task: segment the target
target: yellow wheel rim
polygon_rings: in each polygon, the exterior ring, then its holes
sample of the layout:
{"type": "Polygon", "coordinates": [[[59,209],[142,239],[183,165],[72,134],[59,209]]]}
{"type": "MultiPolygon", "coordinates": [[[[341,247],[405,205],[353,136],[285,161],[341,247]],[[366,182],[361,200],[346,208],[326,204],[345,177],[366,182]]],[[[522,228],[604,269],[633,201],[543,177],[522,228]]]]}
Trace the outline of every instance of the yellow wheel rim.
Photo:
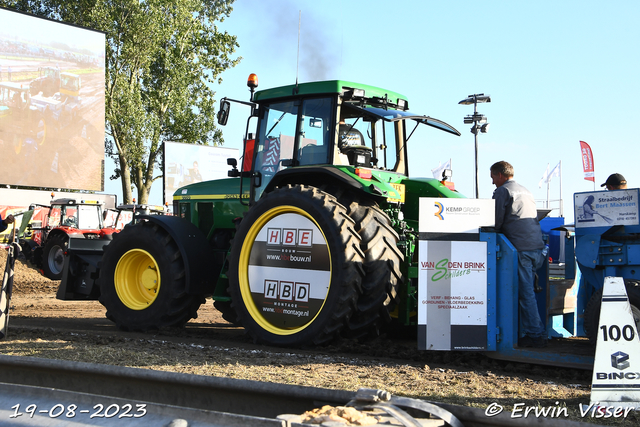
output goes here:
{"type": "Polygon", "coordinates": [[[158,296],[161,283],[161,276],[159,271],[159,267],[154,258],[146,251],[139,249],[132,249],[124,254],[119,260],[114,273],[115,288],[120,301],[127,307],[133,310],[143,310],[150,306],[158,296]]]}
{"type": "MultiPolygon", "coordinates": [[[[260,232],[266,224],[274,218],[282,214],[298,214],[310,220],[320,231],[325,242],[327,241],[326,236],[315,220],[308,213],[301,209],[293,206],[283,205],[267,211],[254,222],[247,234],[240,252],[238,278],[239,276],[239,285],[243,301],[252,319],[264,330],[275,335],[287,336],[298,333],[306,328],[314,322],[316,318],[322,311],[324,307],[324,302],[314,317],[307,323],[298,327],[286,328],[279,327],[266,320],[259,308],[255,303],[252,295],[249,281],[248,272],[250,257],[255,240],[260,232]]],[[[331,253],[327,243],[328,258],[331,263],[331,253]]],[[[327,289],[327,295],[330,289],[330,283],[327,289]]],[[[330,266],[330,277],[332,277],[332,271],[330,266]]]]}

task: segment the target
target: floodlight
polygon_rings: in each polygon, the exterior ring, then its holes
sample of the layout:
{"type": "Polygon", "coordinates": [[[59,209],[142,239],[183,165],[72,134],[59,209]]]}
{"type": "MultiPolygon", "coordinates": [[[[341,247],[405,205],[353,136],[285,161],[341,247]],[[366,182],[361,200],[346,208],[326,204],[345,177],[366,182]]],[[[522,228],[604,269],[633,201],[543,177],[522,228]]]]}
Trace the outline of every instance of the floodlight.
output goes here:
{"type": "Polygon", "coordinates": [[[468,95],[468,98],[465,99],[459,102],[459,104],[466,105],[491,102],[491,98],[489,94],[485,96],[482,92],[481,94],[468,95]]]}
{"type": "Polygon", "coordinates": [[[491,97],[482,93],[470,95],[458,103],[464,105],[474,105],[474,111],[473,115],[468,115],[464,117],[464,124],[473,124],[470,130],[474,135],[475,145],[475,197],[479,198],[479,191],[478,158],[478,133],[487,133],[489,127],[489,123],[487,123],[487,117],[477,112],[477,104],[491,102],[491,97]]]}
{"type": "Polygon", "coordinates": [[[473,116],[473,121],[479,123],[486,123],[487,121],[487,117],[484,115],[476,113],[475,112],[473,116]]]}

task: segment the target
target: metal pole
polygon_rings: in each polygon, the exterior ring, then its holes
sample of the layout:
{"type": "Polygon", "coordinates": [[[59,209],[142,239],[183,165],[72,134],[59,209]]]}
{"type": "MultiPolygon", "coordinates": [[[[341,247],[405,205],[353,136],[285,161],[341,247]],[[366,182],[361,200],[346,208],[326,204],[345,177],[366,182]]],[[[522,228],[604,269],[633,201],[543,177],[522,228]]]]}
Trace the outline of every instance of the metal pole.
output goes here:
{"type": "MultiPolygon", "coordinates": [[[[475,127],[476,125],[476,129],[474,133],[475,151],[475,199],[479,198],[479,183],[478,160],[478,132],[477,123],[473,123],[475,127]]],[[[477,100],[475,96],[474,97],[474,111],[474,117],[477,113],[477,100]]]]}
{"type": "Polygon", "coordinates": [[[550,181],[547,181],[547,195],[546,206],[547,210],[549,208],[550,198],[550,181]]]}
{"type": "Polygon", "coordinates": [[[476,132],[475,137],[475,198],[479,198],[479,186],[478,161],[478,137],[476,132]]]}

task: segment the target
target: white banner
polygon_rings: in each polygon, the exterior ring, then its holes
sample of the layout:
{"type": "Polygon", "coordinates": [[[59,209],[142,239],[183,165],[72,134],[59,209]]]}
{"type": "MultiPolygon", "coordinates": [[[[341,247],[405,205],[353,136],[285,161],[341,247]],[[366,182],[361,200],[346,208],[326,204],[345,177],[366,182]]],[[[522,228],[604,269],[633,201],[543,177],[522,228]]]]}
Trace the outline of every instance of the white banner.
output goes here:
{"type": "Polygon", "coordinates": [[[480,227],[491,227],[495,225],[495,201],[492,199],[471,199],[461,198],[457,199],[449,198],[420,198],[419,205],[420,213],[419,232],[458,233],[478,233],[480,227]]]}
{"type": "Polygon", "coordinates": [[[419,295],[418,325],[426,325],[426,339],[418,340],[425,343],[425,350],[486,350],[487,343],[487,242],[419,241],[419,295]]]}
{"type": "Polygon", "coordinates": [[[598,227],[618,225],[639,225],[639,189],[605,191],[578,193],[574,194],[574,201],[575,223],[576,227],[598,227]]]}
{"type": "Polygon", "coordinates": [[[227,158],[239,159],[239,150],[234,148],[216,147],[201,145],[180,143],[165,141],[164,179],[164,201],[172,205],[174,192],[181,187],[198,182],[226,178],[231,167],[227,165],[227,158]]]}

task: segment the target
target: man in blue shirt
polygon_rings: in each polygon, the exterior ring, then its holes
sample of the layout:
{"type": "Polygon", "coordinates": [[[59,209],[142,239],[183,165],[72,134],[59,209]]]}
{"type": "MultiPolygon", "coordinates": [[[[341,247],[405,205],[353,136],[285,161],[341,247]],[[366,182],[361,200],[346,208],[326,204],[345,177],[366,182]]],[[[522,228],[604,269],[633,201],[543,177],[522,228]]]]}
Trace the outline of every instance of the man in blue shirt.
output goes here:
{"type": "Polygon", "coordinates": [[[500,161],[490,167],[493,184],[497,187],[493,195],[495,202],[495,227],[497,231],[505,235],[518,251],[518,259],[520,334],[518,345],[522,347],[546,347],[546,329],[540,318],[534,292],[534,284],[536,271],[543,265],[545,255],[543,251],[545,247],[540,226],[537,217],[537,211],[534,198],[526,188],[518,184],[513,180],[514,172],[512,165],[505,161],[500,161]]]}

